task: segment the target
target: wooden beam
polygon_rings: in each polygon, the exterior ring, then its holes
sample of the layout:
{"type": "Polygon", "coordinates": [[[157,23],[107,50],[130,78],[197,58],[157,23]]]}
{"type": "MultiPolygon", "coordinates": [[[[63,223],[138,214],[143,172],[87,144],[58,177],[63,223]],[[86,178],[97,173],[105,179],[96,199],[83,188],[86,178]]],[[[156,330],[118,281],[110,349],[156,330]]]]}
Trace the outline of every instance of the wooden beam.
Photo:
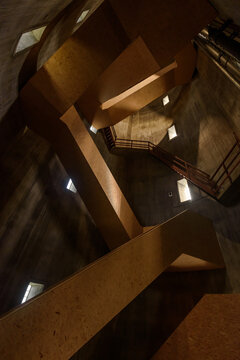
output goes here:
{"type": "Polygon", "coordinates": [[[171,263],[183,253],[223,266],[223,260],[214,229],[210,220],[192,212],[186,211],[161,225],[157,226],[133,239],[86,267],[69,278],[48,290],[36,298],[22,305],[18,308],[7,314],[0,319],[0,348],[1,360],[23,360],[30,359],[67,360],[87,342],[167,268],[171,263]]]}
{"type": "Polygon", "coordinates": [[[239,324],[240,314],[240,294],[209,294],[204,296],[173,333],[153,357],[152,360],[185,360],[220,359],[235,360],[240,358],[239,334],[240,328],[239,324]]]}

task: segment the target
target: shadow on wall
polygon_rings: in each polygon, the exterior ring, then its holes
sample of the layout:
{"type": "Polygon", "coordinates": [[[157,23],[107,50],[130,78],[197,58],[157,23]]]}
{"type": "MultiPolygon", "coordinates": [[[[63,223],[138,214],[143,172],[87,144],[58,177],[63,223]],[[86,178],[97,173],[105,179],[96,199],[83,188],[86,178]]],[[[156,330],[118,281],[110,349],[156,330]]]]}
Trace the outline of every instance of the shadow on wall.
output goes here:
{"type": "Polygon", "coordinates": [[[4,190],[1,197],[0,212],[0,281],[1,285],[0,304],[0,313],[6,312],[20,303],[29,282],[33,281],[44,283],[46,288],[57,283],[89,263],[104,255],[108,251],[107,247],[79,195],[66,190],[66,186],[69,179],[59,160],[46,142],[29,130],[24,135],[19,136],[0,160],[1,172],[0,187],[4,190]]]}

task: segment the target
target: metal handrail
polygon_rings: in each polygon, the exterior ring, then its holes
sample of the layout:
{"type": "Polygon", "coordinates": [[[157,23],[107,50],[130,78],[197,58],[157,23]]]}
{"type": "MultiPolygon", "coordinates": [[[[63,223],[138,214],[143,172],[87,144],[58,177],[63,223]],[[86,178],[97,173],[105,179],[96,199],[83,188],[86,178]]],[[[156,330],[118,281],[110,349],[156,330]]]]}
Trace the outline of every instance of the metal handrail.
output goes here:
{"type": "Polygon", "coordinates": [[[163,162],[174,170],[187,178],[202,189],[214,196],[218,194],[227,179],[232,183],[234,179],[230,178],[232,173],[240,163],[240,159],[234,164],[235,160],[237,160],[240,155],[240,141],[236,134],[234,133],[236,141],[226,156],[212,176],[194,166],[190,163],[170,153],[163,149],[158,145],[156,145],[149,141],[118,138],[117,137],[114,127],[104,128],[103,130],[107,143],[110,148],[120,148],[140,150],[145,150],[158,157],[163,162]],[[239,151],[230,162],[229,164],[226,164],[235,150],[238,146],[239,151]],[[234,165],[232,169],[229,168],[234,165]],[[222,177],[226,174],[226,177],[222,177]],[[223,181],[219,181],[223,178],[223,181]]]}

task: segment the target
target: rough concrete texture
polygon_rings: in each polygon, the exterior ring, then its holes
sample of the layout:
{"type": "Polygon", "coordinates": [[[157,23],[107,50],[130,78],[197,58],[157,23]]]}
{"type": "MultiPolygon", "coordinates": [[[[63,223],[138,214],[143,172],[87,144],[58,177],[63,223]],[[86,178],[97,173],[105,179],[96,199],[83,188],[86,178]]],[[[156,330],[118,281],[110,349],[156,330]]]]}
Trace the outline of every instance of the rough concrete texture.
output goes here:
{"type": "Polygon", "coordinates": [[[232,19],[235,23],[236,24],[240,25],[240,5],[238,0],[210,0],[210,2],[218,11],[220,15],[221,16],[225,19],[232,19]]]}
{"type": "MultiPolygon", "coordinates": [[[[181,177],[170,169],[148,154],[143,152],[119,151],[110,155],[104,149],[104,145],[99,139],[100,134],[94,136],[102,153],[115,177],[121,179],[122,188],[131,206],[139,220],[144,226],[155,225],[163,222],[187,208],[191,209],[212,219],[219,236],[220,242],[223,249],[228,272],[231,276],[231,282],[235,291],[240,290],[239,271],[240,243],[239,239],[240,225],[239,221],[240,213],[238,185],[233,188],[233,196],[229,191],[224,200],[225,206],[202,192],[189,183],[192,200],[184,203],[180,202],[177,187],[177,182],[181,177]],[[127,174],[127,184],[124,185],[124,174],[127,174]],[[121,167],[116,166],[119,162],[121,167]]],[[[170,103],[164,108],[160,99],[139,112],[134,119],[122,128],[127,136],[135,131],[135,135],[140,133],[140,138],[146,139],[146,133],[151,135],[153,142],[161,138],[160,145],[166,148],[165,149],[178,155],[203,169],[212,173],[231,146],[233,139],[232,131],[233,127],[230,117],[223,111],[209,87],[214,87],[212,76],[204,77],[199,73],[191,84],[184,88],[178,88],[169,93],[170,103]],[[165,137],[162,139],[165,122],[161,120],[171,118],[176,124],[177,132],[179,131],[178,137],[168,142],[165,127],[165,137]],[[160,128],[160,135],[157,134],[157,123],[160,128]],[[132,123],[136,124],[135,129],[132,123]]],[[[235,91],[234,85],[230,84],[226,77],[222,76],[218,69],[212,69],[218,74],[214,77],[217,87],[223,87],[228,86],[229,91],[235,91]]],[[[234,96],[234,108],[239,105],[240,97],[234,96]]],[[[208,60],[202,64],[203,69],[209,69],[208,60]]],[[[232,98],[228,97],[230,103],[232,98]]]]}
{"type": "Polygon", "coordinates": [[[22,300],[28,284],[31,281],[43,283],[46,289],[106,253],[107,247],[79,195],[66,189],[69,178],[60,162],[48,144],[31,131],[28,131],[24,134],[19,136],[0,160],[1,183],[0,214],[0,310],[1,314],[20,304],[22,300]]]}
{"type": "Polygon", "coordinates": [[[240,355],[239,338],[240,327],[239,323],[240,311],[239,305],[240,295],[238,294],[231,295],[205,295],[181,324],[153,357],[152,360],[197,360],[208,359],[221,360],[225,358],[229,360],[234,360],[239,359],[240,355]]]}

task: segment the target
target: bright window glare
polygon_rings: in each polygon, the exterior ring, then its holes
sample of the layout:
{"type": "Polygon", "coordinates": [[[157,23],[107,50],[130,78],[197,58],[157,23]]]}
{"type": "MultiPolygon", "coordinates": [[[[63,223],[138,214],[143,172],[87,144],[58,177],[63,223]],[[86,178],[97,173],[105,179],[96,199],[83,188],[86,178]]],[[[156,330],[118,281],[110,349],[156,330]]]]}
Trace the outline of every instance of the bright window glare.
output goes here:
{"type": "Polygon", "coordinates": [[[92,126],[91,125],[90,129],[92,132],[96,134],[98,130],[94,127],[92,126]]]}
{"type": "Polygon", "coordinates": [[[191,196],[187,180],[184,178],[182,179],[177,181],[178,190],[180,199],[180,202],[184,202],[190,200],[191,200],[191,196]]]}
{"type": "Polygon", "coordinates": [[[47,26],[43,26],[43,27],[38,28],[28,32],[23,33],[20,38],[16,47],[15,52],[16,53],[17,53],[32,46],[37,43],[40,39],[46,27],[47,26]]]}
{"type": "Polygon", "coordinates": [[[91,10],[87,9],[89,10],[84,10],[81,14],[76,23],[78,24],[79,23],[83,21],[89,12],[91,10]]]}
{"type": "Polygon", "coordinates": [[[168,95],[164,97],[163,100],[163,104],[164,106],[168,104],[170,101],[168,95]]]}
{"type": "Polygon", "coordinates": [[[69,179],[68,183],[66,188],[71,191],[75,193],[77,192],[77,190],[73,183],[71,179],[69,179]]]}
{"type": "Polygon", "coordinates": [[[173,125],[168,129],[168,133],[169,139],[170,140],[176,137],[177,135],[175,125],[173,125]]]}
{"type": "Polygon", "coordinates": [[[43,291],[44,287],[44,285],[42,284],[30,282],[29,285],[28,285],[22,301],[22,303],[23,303],[30,299],[34,297],[43,291]]]}

